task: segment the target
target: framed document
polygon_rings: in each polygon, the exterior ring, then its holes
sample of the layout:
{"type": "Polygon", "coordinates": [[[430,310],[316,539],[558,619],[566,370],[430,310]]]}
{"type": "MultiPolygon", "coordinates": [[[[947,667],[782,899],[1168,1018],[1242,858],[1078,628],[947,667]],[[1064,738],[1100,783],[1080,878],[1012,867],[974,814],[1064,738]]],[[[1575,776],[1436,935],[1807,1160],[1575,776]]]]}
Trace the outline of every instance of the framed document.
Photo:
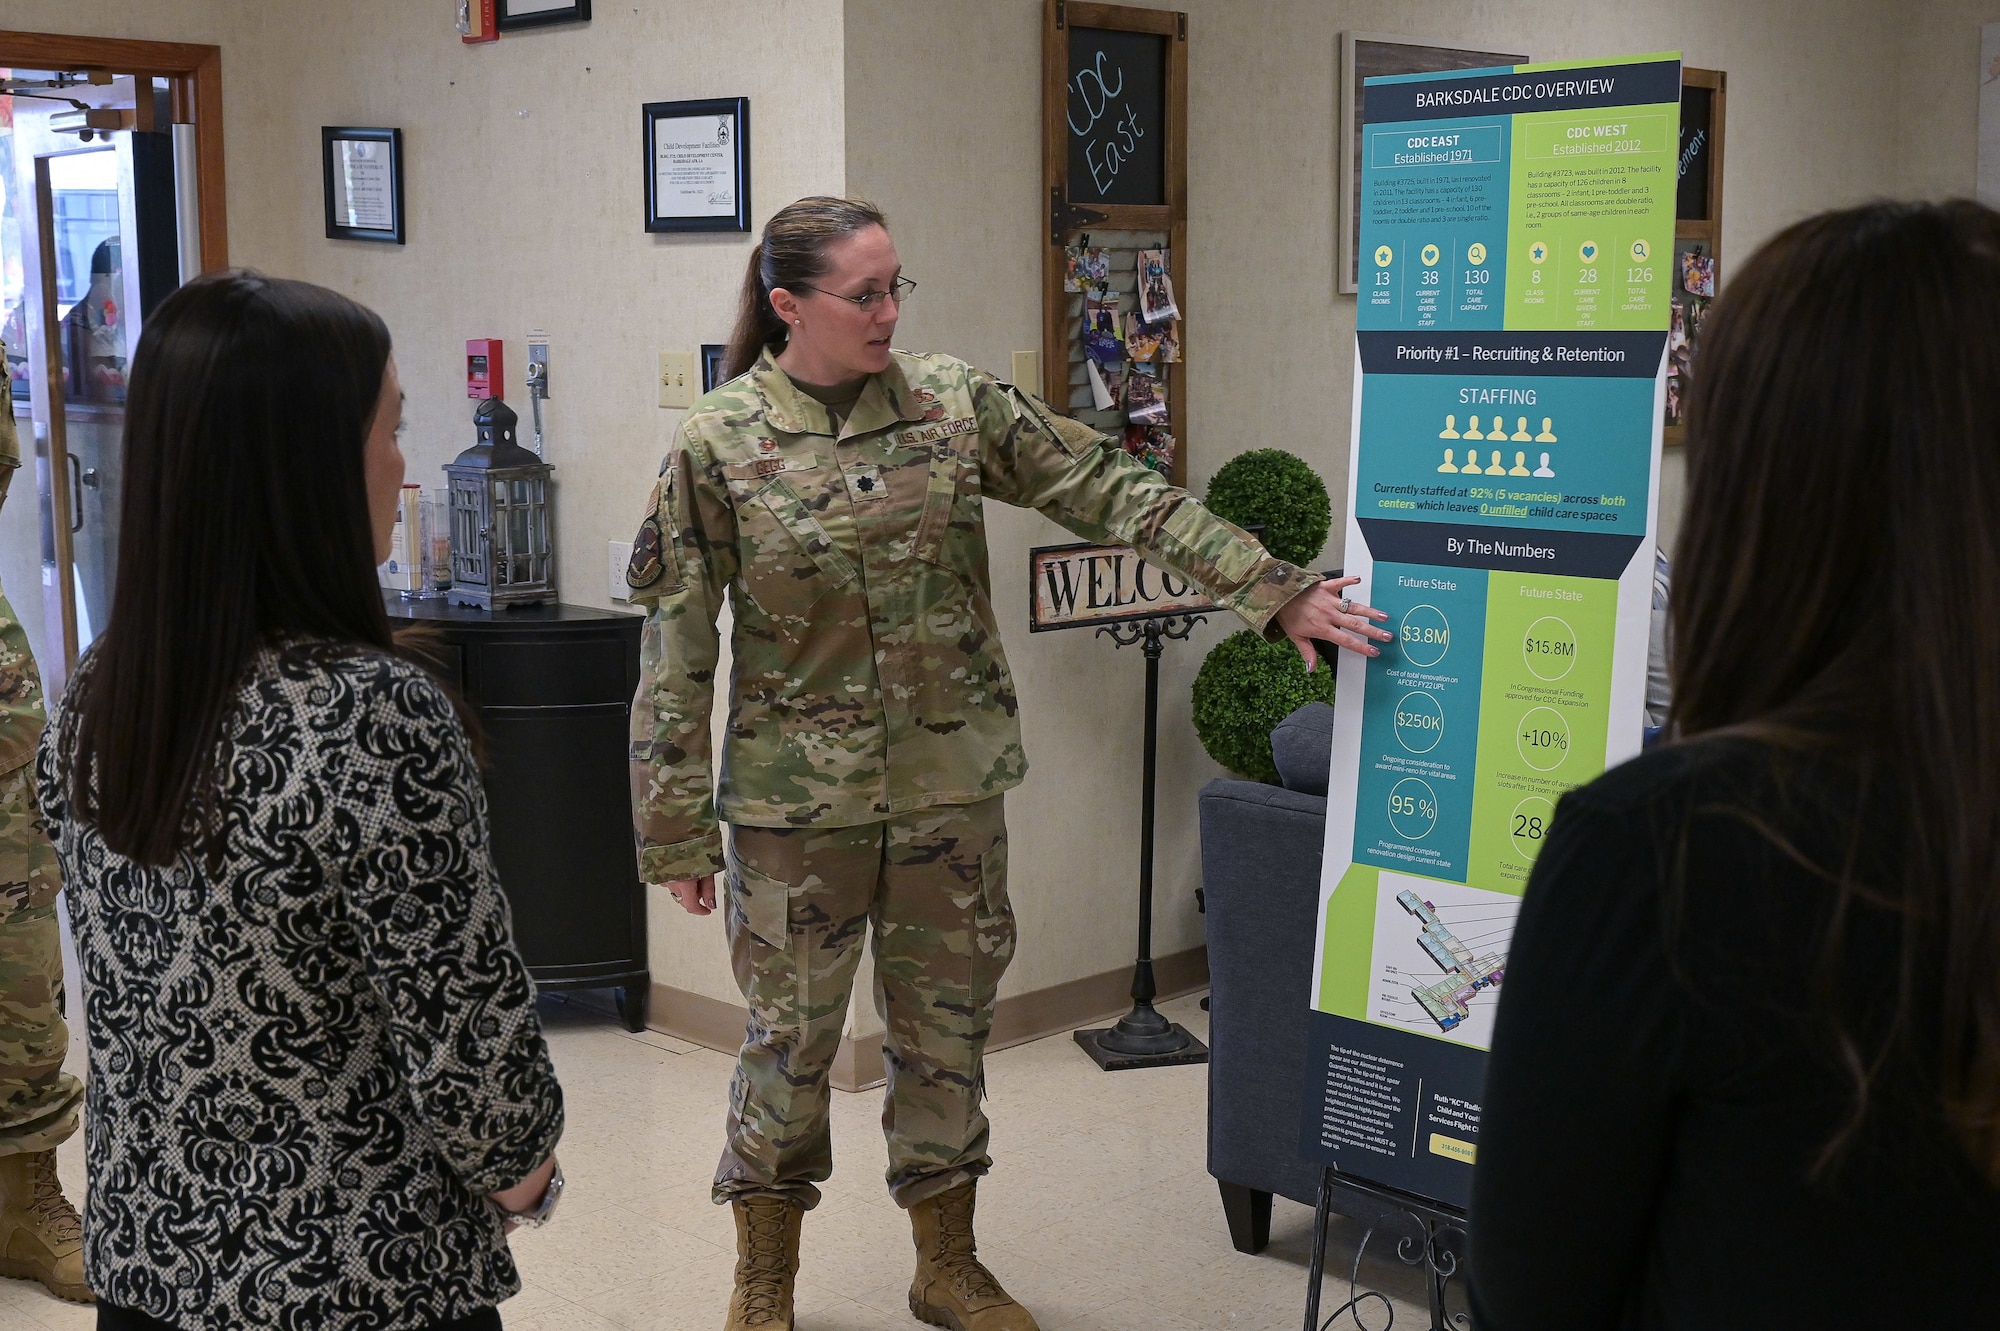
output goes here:
{"type": "Polygon", "coordinates": [[[645,229],[650,232],[750,231],[748,98],[737,98],[648,103],[641,107],[645,181],[645,229]]]}
{"type": "Polygon", "coordinates": [[[325,233],[328,238],[361,240],[400,244],[405,243],[405,206],[402,161],[402,130],[393,128],[322,127],[322,144],[325,233]]]}
{"type": "Polygon", "coordinates": [[[501,33],[548,25],[590,21],[591,17],[591,0],[495,0],[496,27],[501,33]]]}

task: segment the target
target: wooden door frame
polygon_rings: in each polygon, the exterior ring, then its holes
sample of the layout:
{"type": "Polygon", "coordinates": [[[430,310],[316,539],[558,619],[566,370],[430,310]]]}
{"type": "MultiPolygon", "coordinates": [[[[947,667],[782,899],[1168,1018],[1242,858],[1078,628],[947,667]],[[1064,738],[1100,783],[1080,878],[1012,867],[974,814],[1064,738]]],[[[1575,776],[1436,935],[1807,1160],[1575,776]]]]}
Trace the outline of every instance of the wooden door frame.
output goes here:
{"type": "Polygon", "coordinates": [[[200,253],[203,272],[228,267],[227,223],[222,108],[221,47],[210,45],[0,30],[0,67],[68,71],[95,70],[169,80],[174,122],[194,124],[196,136],[196,183],[200,209],[200,253]]]}

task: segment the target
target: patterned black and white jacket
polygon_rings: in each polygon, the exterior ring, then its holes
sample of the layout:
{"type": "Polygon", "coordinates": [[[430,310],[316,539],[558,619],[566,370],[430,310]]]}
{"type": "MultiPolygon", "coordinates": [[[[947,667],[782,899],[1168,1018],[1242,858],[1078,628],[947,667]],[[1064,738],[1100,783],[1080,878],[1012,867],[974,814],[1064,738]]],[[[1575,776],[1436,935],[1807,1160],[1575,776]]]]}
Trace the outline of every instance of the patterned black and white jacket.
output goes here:
{"type": "Polygon", "coordinates": [[[419,668],[376,652],[297,643],[262,650],[246,676],[227,730],[220,871],[206,854],[184,854],[169,868],[142,867],[108,849],[94,828],[74,820],[66,793],[77,728],[72,710],[58,707],[37,756],[40,803],[61,864],[77,949],[89,1056],[85,1124],[89,1182],[85,1221],[87,1279],[101,1298],[189,1331],[278,1326],[293,1331],[393,1331],[464,1316],[519,1292],[519,1278],[486,1193],[516,1184],[555,1148],[564,1110],[489,851],[486,800],[469,744],[446,696],[419,668]]]}

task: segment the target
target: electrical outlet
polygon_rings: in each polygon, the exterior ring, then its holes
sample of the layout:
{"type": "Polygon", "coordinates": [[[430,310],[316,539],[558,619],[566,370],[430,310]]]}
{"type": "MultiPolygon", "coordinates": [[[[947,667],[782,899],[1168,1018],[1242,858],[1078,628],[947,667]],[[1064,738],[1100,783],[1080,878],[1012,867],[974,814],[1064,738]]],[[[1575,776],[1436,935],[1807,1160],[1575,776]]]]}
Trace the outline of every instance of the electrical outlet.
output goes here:
{"type": "Polygon", "coordinates": [[[698,353],[663,351],[659,353],[659,406],[663,408],[688,408],[700,393],[701,380],[698,353]]]}
{"type": "Polygon", "coordinates": [[[608,558],[609,598],[617,602],[629,602],[629,588],[626,577],[632,555],[633,543],[613,540],[609,542],[608,558]]]}
{"type": "Polygon", "coordinates": [[[1033,395],[1042,396],[1039,351],[1014,351],[1011,358],[1013,383],[1017,387],[1033,395]]]}

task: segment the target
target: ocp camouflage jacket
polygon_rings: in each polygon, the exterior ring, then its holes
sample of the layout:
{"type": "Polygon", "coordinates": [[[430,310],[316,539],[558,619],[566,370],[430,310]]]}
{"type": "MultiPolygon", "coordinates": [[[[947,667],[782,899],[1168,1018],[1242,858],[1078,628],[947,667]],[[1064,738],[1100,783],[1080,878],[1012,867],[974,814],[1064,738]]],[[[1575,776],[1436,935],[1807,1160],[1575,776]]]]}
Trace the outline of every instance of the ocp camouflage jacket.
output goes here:
{"type": "Polygon", "coordinates": [[[768,353],[753,369],[694,403],[649,500],[627,577],[634,603],[650,604],[632,724],[633,785],[643,879],[654,883],[713,872],[723,866],[718,820],[755,826],[860,825],[928,806],[975,802],[1020,784],[1026,773],[1015,686],[1004,657],[992,601],[982,503],[989,499],[1038,510],[1086,540],[1128,544],[1150,562],[1185,577],[1258,629],[1318,576],[1280,561],[1100,434],[952,357],[895,352],[890,367],[872,378],[838,433],[825,407],[798,389],[768,353]],[[711,792],[710,722],[719,646],[716,622],[726,588],[734,611],[733,673],[720,782],[711,792]]]}
{"type": "MultiPolygon", "coordinates": [[[[24,765],[33,757],[45,722],[44,699],[41,679],[23,625],[4,592],[0,589],[0,775],[24,765]]],[[[11,381],[5,380],[5,344],[0,342],[0,504],[4,504],[10,480],[22,464],[11,398],[11,381]]]]}

